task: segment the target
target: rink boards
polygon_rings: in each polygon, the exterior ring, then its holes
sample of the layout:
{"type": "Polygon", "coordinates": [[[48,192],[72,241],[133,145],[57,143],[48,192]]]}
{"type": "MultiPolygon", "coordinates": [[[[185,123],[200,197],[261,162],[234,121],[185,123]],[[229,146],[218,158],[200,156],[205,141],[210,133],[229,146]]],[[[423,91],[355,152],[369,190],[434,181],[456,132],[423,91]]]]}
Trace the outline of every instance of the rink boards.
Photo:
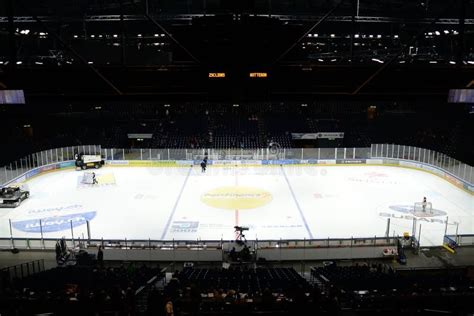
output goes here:
{"type": "Polygon", "coordinates": [[[71,236],[71,231],[76,237],[87,236],[87,221],[93,238],[203,240],[233,239],[235,225],[248,226],[247,239],[296,239],[366,237],[383,236],[387,228],[387,218],[391,221],[389,235],[401,235],[405,232],[412,232],[414,218],[422,228],[422,245],[441,245],[445,229],[452,234],[457,228],[459,233],[473,233],[473,197],[468,192],[469,187],[448,179],[435,168],[421,172],[416,164],[397,162],[405,168],[393,168],[394,161],[373,160],[355,161],[318,161],[274,161],[269,165],[262,161],[227,161],[211,162],[205,175],[192,161],[169,162],[117,161],[108,162],[108,166],[97,171],[99,185],[79,188],[77,179],[82,172],[71,169],[67,162],[25,175],[23,181],[28,180],[31,192],[31,198],[18,208],[3,211],[0,218],[0,236],[10,237],[9,219],[12,224],[12,232],[14,237],[53,237],[71,236]],[[421,200],[426,195],[433,205],[433,214],[414,214],[413,204],[421,200]],[[391,162],[390,166],[377,166],[373,164],[391,162]],[[102,177],[113,181],[99,181],[102,177]]]}

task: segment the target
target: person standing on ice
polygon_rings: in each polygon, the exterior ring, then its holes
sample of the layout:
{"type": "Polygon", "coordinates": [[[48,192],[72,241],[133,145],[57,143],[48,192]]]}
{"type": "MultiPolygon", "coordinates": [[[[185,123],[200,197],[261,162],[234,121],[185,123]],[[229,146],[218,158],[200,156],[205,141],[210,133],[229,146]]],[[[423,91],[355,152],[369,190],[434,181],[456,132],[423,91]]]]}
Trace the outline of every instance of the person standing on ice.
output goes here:
{"type": "Polygon", "coordinates": [[[202,171],[202,173],[205,173],[206,169],[206,162],[203,160],[200,165],[201,165],[202,171]]]}
{"type": "Polygon", "coordinates": [[[92,176],[92,181],[93,179],[92,184],[98,184],[98,182],[96,178],[96,175],[93,171],[92,176]]]}

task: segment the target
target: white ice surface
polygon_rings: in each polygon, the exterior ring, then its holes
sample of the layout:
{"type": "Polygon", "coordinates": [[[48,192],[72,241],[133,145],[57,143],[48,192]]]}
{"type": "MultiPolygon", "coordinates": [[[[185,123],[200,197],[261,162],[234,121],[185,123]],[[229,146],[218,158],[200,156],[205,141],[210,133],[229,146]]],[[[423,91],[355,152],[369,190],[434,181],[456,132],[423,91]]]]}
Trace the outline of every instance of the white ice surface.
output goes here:
{"type": "MultiPolygon", "coordinates": [[[[454,234],[459,222],[458,233],[474,233],[474,197],[437,176],[425,172],[404,168],[380,166],[327,166],[215,167],[209,166],[207,173],[202,174],[200,168],[150,168],[106,167],[96,171],[97,175],[113,174],[115,181],[114,185],[81,186],[77,183],[83,172],[71,170],[54,172],[39,176],[28,181],[31,197],[16,209],[0,209],[0,237],[10,237],[9,218],[14,223],[28,221],[37,226],[39,218],[50,223],[52,232],[43,232],[44,237],[71,237],[70,226],[63,222],[66,215],[95,212],[95,216],[90,222],[91,237],[109,239],[135,239],[216,240],[234,238],[234,225],[247,226],[251,229],[245,232],[247,239],[284,239],[362,237],[384,236],[387,225],[387,217],[391,217],[390,235],[401,235],[405,232],[411,233],[413,223],[412,214],[390,209],[393,205],[412,206],[426,196],[436,210],[442,213],[422,218],[418,217],[417,230],[421,223],[421,245],[438,245],[442,244],[445,227],[444,221],[448,215],[448,234],[454,234]],[[262,189],[270,193],[272,198],[268,204],[254,209],[218,209],[203,203],[200,199],[204,193],[216,188],[236,185],[262,189]],[[51,220],[63,216],[56,222],[51,220]]],[[[16,229],[14,224],[13,237],[39,237],[41,233],[16,229]]],[[[87,237],[86,225],[82,223],[74,228],[75,237],[87,237]]]]}

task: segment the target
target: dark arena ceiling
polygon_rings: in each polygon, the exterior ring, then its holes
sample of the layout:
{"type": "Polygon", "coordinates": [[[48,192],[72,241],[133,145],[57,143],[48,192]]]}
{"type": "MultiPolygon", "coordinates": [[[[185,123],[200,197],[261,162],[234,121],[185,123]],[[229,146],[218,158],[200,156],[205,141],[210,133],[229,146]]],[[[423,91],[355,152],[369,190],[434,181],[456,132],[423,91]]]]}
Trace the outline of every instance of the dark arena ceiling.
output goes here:
{"type": "Polygon", "coordinates": [[[322,95],[367,96],[446,96],[449,88],[465,88],[474,78],[474,0],[390,0],[386,1],[366,0],[120,0],[4,0],[0,6],[0,85],[2,89],[23,89],[30,97],[71,96],[159,96],[191,100],[228,98],[242,100],[293,98],[322,95]]]}

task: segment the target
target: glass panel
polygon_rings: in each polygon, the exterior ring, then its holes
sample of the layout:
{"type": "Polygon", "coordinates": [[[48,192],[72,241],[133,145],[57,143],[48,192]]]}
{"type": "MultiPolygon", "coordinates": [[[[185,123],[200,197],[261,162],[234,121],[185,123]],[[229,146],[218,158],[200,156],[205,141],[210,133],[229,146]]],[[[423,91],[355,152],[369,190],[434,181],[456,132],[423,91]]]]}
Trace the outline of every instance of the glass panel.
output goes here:
{"type": "Polygon", "coordinates": [[[335,153],[334,148],[320,148],[320,158],[318,159],[335,159],[335,153]]]}
{"type": "MultiPolygon", "coordinates": [[[[187,157],[185,149],[169,149],[169,159],[172,160],[187,160],[187,159],[191,160],[193,159],[192,154],[187,157]]],[[[222,159],[223,158],[219,157],[220,158],[222,159]]]]}
{"type": "Polygon", "coordinates": [[[319,159],[318,156],[319,151],[320,153],[320,148],[304,148],[303,151],[303,159],[319,159]]]}

